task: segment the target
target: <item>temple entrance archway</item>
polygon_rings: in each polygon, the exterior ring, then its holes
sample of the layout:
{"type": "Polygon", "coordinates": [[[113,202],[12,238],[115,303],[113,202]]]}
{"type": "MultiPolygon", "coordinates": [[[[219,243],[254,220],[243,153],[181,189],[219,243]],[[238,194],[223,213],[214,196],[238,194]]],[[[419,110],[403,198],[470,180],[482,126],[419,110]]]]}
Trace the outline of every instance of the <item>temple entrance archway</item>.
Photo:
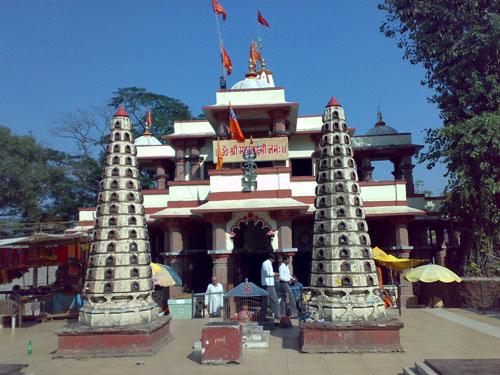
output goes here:
{"type": "Polygon", "coordinates": [[[234,247],[233,254],[234,258],[233,281],[235,286],[246,278],[260,286],[260,271],[262,262],[265,260],[267,255],[273,251],[272,244],[271,245],[273,231],[265,222],[261,221],[250,220],[240,222],[237,227],[233,227],[233,235],[234,247]]]}

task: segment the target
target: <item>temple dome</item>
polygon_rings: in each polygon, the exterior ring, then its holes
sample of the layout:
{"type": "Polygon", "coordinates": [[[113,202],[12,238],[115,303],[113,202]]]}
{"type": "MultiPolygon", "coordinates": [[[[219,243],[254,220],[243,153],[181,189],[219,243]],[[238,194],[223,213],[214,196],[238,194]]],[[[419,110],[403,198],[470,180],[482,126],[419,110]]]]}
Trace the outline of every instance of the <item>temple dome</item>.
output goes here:
{"type": "Polygon", "coordinates": [[[386,124],[382,117],[382,113],[379,111],[377,115],[378,116],[378,120],[375,124],[375,126],[366,134],[369,136],[385,135],[398,134],[397,130],[387,125],[386,124]]]}
{"type": "Polygon", "coordinates": [[[234,85],[233,85],[231,89],[233,90],[238,89],[255,89],[266,88],[270,88],[272,87],[266,80],[260,79],[253,77],[248,77],[238,82],[234,85]]]}
{"type": "Polygon", "coordinates": [[[143,135],[135,139],[134,144],[136,146],[147,146],[158,145],[162,145],[160,141],[156,138],[150,135],[143,135]]]}

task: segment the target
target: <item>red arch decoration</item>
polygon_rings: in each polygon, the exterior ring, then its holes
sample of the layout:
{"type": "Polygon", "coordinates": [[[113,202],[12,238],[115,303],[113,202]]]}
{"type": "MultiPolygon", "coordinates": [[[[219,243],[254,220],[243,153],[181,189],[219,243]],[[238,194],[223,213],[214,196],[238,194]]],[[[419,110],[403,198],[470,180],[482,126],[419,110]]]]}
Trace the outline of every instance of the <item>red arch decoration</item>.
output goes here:
{"type": "Polygon", "coordinates": [[[248,213],[248,214],[237,221],[231,228],[229,233],[230,237],[230,238],[234,238],[236,235],[235,230],[240,229],[241,224],[245,224],[254,223],[255,225],[259,223],[262,223],[262,227],[263,229],[267,229],[266,235],[270,236],[274,236],[276,234],[276,230],[273,230],[271,226],[268,222],[265,221],[265,219],[259,216],[252,213],[248,213]]]}

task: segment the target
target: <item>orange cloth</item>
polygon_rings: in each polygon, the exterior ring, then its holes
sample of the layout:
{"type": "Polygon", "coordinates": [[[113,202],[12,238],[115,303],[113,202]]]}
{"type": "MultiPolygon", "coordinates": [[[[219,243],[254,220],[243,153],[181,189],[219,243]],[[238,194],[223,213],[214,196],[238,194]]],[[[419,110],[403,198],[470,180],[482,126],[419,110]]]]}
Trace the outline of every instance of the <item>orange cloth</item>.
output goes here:
{"type": "Polygon", "coordinates": [[[234,139],[238,140],[239,142],[243,142],[245,141],[245,137],[240,127],[239,123],[233,110],[230,104],[229,105],[229,127],[231,134],[231,138],[234,139]]]}
{"type": "Polygon", "coordinates": [[[219,0],[212,0],[212,4],[213,10],[215,14],[222,14],[223,18],[224,22],[225,21],[227,17],[227,13],[226,11],[218,1],[219,0]]]}
{"type": "Polygon", "coordinates": [[[219,139],[217,142],[217,159],[216,170],[221,170],[223,166],[223,158],[222,151],[221,149],[219,139]]]}
{"type": "Polygon", "coordinates": [[[226,67],[227,74],[230,75],[231,75],[232,71],[232,62],[224,46],[221,43],[221,50],[222,64],[225,69],[226,67]]]}

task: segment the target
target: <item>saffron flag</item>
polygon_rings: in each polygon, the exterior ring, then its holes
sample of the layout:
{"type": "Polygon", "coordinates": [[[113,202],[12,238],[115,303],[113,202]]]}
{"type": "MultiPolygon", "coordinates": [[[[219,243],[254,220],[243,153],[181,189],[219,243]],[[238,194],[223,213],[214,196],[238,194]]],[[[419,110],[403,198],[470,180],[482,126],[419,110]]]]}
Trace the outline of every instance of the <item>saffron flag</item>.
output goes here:
{"type": "Polygon", "coordinates": [[[217,145],[217,157],[216,170],[221,170],[223,165],[224,159],[223,161],[223,156],[222,151],[220,145],[219,139],[218,138],[217,145]]]}
{"type": "Polygon", "coordinates": [[[224,46],[222,44],[221,47],[221,54],[223,67],[226,68],[227,74],[230,75],[231,75],[232,71],[232,63],[230,58],[226,51],[224,46]]]}
{"type": "Polygon", "coordinates": [[[250,58],[254,65],[255,67],[257,63],[259,61],[261,61],[261,56],[255,45],[255,44],[252,40],[251,44],[250,53],[250,58]]]}
{"type": "Polygon", "coordinates": [[[212,4],[213,10],[215,14],[222,14],[223,18],[223,21],[225,21],[227,17],[227,13],[226,11],[218,1],[219,0],[212,0],[212,4]]]}
{"type": "Polygon", "coordinates": [[[244,142],[245,138],[241,129],[239,123],[233,110],[230,104],[229,105],[229,129],[231,133],[231,138],[239,141],[240,142],[244,142]]]}
{"type": "Polygon", "coordinates": [[[270,28],[270,25],[269,24],[262,15],[260,11],[258,11],[258,22],[264,26],[270,28]]]}

